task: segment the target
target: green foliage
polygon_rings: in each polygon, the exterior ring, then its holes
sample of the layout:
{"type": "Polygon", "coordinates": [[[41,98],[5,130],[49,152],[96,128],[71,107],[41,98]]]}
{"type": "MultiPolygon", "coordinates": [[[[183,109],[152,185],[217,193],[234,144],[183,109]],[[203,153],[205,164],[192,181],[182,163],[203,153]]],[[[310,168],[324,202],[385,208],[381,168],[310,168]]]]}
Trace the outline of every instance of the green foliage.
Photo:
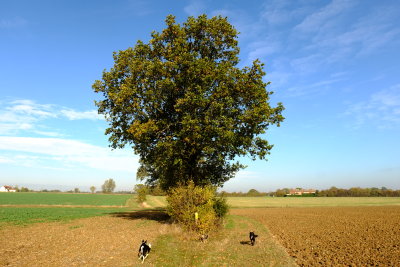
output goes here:
{"type": "Polygon", "coordinates": [[[218,218],[222,219],[225,218],[229,211],[229,206],[227,203],[227,199],[224,197],[218,197],[214,198],[214,203],[213,208],[218,218]]]}
{"type": "Polygon", "coordinates": [[[400,190],[395,190],[389,189],[385,187],[380,188],[367,188],[353,187],[349,189],[345,189],[333,187],[329,188],[331,189],[322,190],[318,191],[318,192],[317,196],[328,197],[399,197],[400,195],[400,190]]]}
{"type": "Polygon", "coordinates": [[[78,188],[74,188],[74,193],[80,193],[80,189],[78,188]]]}
{"type": "Polygon", "coordinates": [[[165,196],[166,194],[166,193],[161,187],[158,183],[149,187],[149,194],[155,196],[165,196]]]}
{"type": "Polygon", "coordinates": [[[90,189],[91,193],[95,193],[96,187],[95,186],[91,186],[90,189]]]}
{"type": "Polygon", "coordinates": [[[276,107],[271,107],[269,103],[271,92],[266,90],[267,83],[263,81],[264,72],[262,63],[255,59],[250,67],[239,68],[237,32],[227,19],[220,16],[209,18],[204,14],[196,18],[190,17],[182,25],[175,22],[175,16],[168,16],[166,20],[166,28],[160,32],[153,32],[149,43],[138,41],[134,47],[114,53],[114,66],[108,71],[104,71],[102,78],[93,84],[94,91],[102,94],[104,99],[96,102],[99,113],[104,114],[111,126],[105,131],[113,148],[121,148],[129,144],[140,157],[140,166],[137,177],[144,180],[150,185],[159,182],[162,188],[166,190],[179,184],[191,180],[197,185],[211,185],[220,186],[234,176],[236,172],[245,166],[234,160],[239,156],[250,155],[252,159],[265,159],[273,146],[260,136],[272,125],[279,125],[284,119],[281,114],[284,108],[280,102],[276,107]]]}
{"type": "MultiPolygon", "coordinates": [[[[389,189],[385,187],[380,188],[366,188],[354,187],[347,189],[339,188],[332,186],[331,188],[322,190],[316,190],[315,194],[303,194],[299,196],[293,195],[289,197],[314,197],[312,196],[321,197],[400,197],[400,190],[389,189]]],[[[287,188],[279,189],[275,192],[271,194],[278,197],[285,196],[291,191],[287,188]]]]}
{"type": "Polygon", "coordinates": [[[25,187],[20,187],[22,188],[18,191],[21,192],[30,192],[30,190],[29,189],[25,187]]]}
{"type": "Polygon", "coordinates": [[[112,193],[114,190],[116,186],[114,181],[113,179],[110,179],[106,180],[102,186],[102,192],[105,193],[112,193]]]}
{"type": "Polygon", "coordinates": [[[196,232],[202,234],[206,234],[216,227],[219,221],[227,212],[227,205],[225,200],[221,198],[215,198],[215,188],[212,186],[197,186],[191,181],[186,185],[181,185],[174,188],[168,192],[167,199],[168,204],[167,209],[168,214],[178,223],[182,225],[187,230],[196,232]],[[198,218],[196,221],[196,212],[198,214],[198,218]]]}
{"type": "Polygon", "coordinates": [[[291,189],[285,188],[283,189],[278,189],[275,194],[275,196],[279,197],[283,197],[288,194],[289,194],[290,190],[291,189]]]}
{"type": "Polygon", "coordinates": [[[137,195],[137,201],[138,203],[142,203],[146,201],[146,196],[148,192],[148,189],[146,185],[140,184],[136,184],[134,190],[137,195]]]}

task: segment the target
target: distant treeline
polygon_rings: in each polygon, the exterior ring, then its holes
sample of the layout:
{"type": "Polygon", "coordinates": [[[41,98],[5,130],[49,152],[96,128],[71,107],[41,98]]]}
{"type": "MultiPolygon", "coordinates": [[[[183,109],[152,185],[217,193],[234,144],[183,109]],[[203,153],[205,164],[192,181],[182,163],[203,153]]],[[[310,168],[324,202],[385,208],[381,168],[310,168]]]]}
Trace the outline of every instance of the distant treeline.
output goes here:
{"type": "Polygon", "coordinates": [[[293,195],[289,195],[291,189],[287,188],[279,189],[275,191],[271,192],[260,192],[255,189],[252,189],[247,192],[228,192],[222,191],[217,194],[222,195],[229,197],[261,197],[265,196],[286,197],[400,197],[400,190],[389,189],[385,187],[377,188],[374,187],[370,188],[365,188],[355,187],[348,189],[344,189],[335,187],[331,187],[331,188],[323,190],[316,190],[314,194],[293,195]]]}
{"type": "MultiPolygon", "coordinates": [[[[385,187],[377,188],[376,187],[368,188],[353,187],[349,189],[344,189],[335,187],[331,187],[331,188],[323,190],[316,190],[314,196],[319,197],[400,197],[400,190],[395,190],[389,189],[385,187]]],[[[287,196],[291,190],[287,188],[279,189],[272,193],[272,195],[280,197],[287,196]]],[[[311,196],[309,195],[303,195],[306,196],[311,196]]],[[[271,195],[271,193],[267,194],[271,195]]]]}
{"type": "Polygon", "coordinates": [[[270,195],[272,193],[260,192],[255,189],[250,189],[249,191],[245,193],[241,192],[230,192],[222,191],[217,193],[217,195],[221,196],[232,197],[261,197],[270,195]]]}
{"type": "MultiPolygon", "coordinates": [[[[338,188],[336,187],[332,187],[324,190],[316,190],[314,194],[293,195],[289,196],[290,190],[289,188],[285,188],[270,192],[260,192],[255,189],[251,189],[247,192],[231,192],[221,191],[216,194],[220,196],[233,197],[263,197],[267,196],[284,197],[308,197],[312,196],[317,197],[400,197],[400,190],[389,189],[385,187],[377,188],[376,187],[368,188],[353,187],[349,189],[338,188]]],[[[147,187],[147,194],[157,196],[163,196],[167,193],[157,186],[155,187],[147,187]]],[[[49,190],[45,189],[39,190],[31,190],[25,187],[18,188],[18,186],[15,187],[17,192],[51,192],[55,193],[62,192],[61,190],[49,190]]],[[[77,187],[73,190],[65,191],[67,193],[90,193],[88,192],[81,192],[77,187]]],[[[132,191],[119,191],[115,194],[132,194],[132,191]]],[[[101,193],[101,191],[97,191],[96,193],[101,193]]]]}

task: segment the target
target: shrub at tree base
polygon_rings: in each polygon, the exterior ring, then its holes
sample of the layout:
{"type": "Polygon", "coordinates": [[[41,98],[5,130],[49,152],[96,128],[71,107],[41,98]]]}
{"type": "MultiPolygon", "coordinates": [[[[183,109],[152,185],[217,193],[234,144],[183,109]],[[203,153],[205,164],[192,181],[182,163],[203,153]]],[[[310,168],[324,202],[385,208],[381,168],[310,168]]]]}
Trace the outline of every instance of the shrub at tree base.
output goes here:
{"type": "Polygon", "coordinates": [[[219,198],[214,198],[214,203],[213,208],[218,218],[223,219],[227,214],[229,210],[229,205],[228,207],[227,201],[225,197],[217,197],[219,198]]]}
{"type": "Polygon", "coordinates": [[[148,187],[142,184],[136,184],[134,190],[137,195],[137,199],[136,200],[139,204],[145,202],[146,200],[146,196],[148,192],[148,187]]]}
{"type": "Polygon", "coordinates": [[[167,210],[168,214],[178,223],[187,230],[202,234],[206,234],[216,228],[228,211],[228,207],[225,200],[215,198],[215,187],[211,186],[197,186],[191,181],[186,185],[181,185],[170,190],[167,196],[168,205],[167,210]]]}

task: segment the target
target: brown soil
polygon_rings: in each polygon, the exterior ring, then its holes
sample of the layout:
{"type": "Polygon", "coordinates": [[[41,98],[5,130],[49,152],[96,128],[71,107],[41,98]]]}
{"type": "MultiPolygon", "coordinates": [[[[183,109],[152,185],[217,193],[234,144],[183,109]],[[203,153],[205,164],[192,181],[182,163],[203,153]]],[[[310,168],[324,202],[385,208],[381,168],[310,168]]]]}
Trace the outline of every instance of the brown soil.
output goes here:
{"type": "Polygon", "coordinates": [[[26,227],[11,227],[3,228],[0,232],[0,266],[132,266],[141,265],[137,257],[138,248],[142,239],[146,239],[150,242],[160,235],[168,232],[171,226],[165,223],[166,219],[162,213],[155,211],[142,211],[140,212],[119,213],[114,216],[95,217],[77,220],[67,223],[44,223],[36,224],[26,227]]]}
{"type": "Polygon", "coordinates": [[[381,206],[379,207],[335,207],[313,208],[273,208],[232,210],[231,214],[243,215],[257,220],[268,227],[273,234],[300,266],[400,266],[400,206],[381,206]]]}

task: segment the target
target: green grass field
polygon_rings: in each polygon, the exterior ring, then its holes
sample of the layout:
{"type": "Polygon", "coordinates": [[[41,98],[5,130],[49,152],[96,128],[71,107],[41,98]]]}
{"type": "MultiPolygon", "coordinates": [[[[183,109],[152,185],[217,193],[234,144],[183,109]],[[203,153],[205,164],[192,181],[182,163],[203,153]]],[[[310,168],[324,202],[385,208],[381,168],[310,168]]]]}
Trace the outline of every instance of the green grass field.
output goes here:
{"type": "Polygon", "coordinates": [[[0,193],[0,205],[74,205],[97,206],[125,206],[127,202],[133,195],[95,194],[82,194],[60,193],[0,193]]]}
{"type": "Polygon", "coordinates": [[[13,207],[12,207],[2,207],[0,210],[0,227],[8,225],[20,225],[25,226],[34,223],[48,222],[59,221],[67,221],[75,219],[91,217],[96,216],[101,216],[111,214],[115,212],[122,212],[128,210],[125,208],[70,208],[56,207],[52,208],[48,207],[42,208],[13,207]]]}

